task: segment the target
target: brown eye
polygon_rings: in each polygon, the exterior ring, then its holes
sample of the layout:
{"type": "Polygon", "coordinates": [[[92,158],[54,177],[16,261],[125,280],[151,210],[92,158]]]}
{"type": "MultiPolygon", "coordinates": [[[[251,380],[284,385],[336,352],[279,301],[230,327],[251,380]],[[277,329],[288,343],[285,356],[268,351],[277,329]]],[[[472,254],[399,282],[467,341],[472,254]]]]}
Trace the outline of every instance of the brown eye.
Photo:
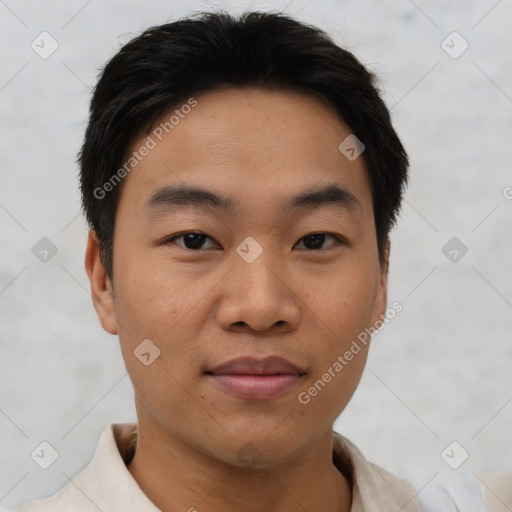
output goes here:
{"type": "Polygon", "coordinates": [[[189,232],[176,235],[166,240],[166,244],[177,241],[182,239],[182,243],[175,242],[180,246],[185,249],[194,250],[207,249],[213,247],[204,247],[205,243],[208,239],[212,240],[210,237],[202,233],[189,232]]]}
{"type": "Polygon", "coordinates": [[[331,247],[337,243],[341,243],[341,239],[333,235],[326,233],[313,233],[301,238],[300,242],[302,242],[304,247],[299,247],[300,249],[304,248],[310,250],[320,250],[327,249],[331,247]],[[333,240],[335,241],[326,247],[322,247],[324,244],[327,238],[335,239],[333,240]]]}

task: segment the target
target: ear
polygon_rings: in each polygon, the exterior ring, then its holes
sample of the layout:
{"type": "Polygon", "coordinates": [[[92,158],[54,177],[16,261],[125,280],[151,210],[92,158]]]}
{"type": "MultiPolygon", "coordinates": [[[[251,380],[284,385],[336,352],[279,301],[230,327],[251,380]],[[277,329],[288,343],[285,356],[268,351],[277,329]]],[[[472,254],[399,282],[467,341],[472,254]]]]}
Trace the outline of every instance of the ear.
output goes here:
{"type": "Polygon", "coordinates": [[[390,245],[390,239],[387,238],[383,251],[383,255],[380,264],[380,275],[377,295],[376,308],[376,318],[374,319],[374,323],[383,319],[386,313],[387,301],[387,293],[388,275],[389,267],[390,245]]]}
{"type": "Polygon", "coordinates": [[[103,329],[111,334],[117,334],[118,332],[115,311],[115,304],[113,288],[101,260],[100,251],[97,237],[94,230],[89,230],[85,259],[85,268],[89,278],[93,303],[95,309],[103,329]]]}

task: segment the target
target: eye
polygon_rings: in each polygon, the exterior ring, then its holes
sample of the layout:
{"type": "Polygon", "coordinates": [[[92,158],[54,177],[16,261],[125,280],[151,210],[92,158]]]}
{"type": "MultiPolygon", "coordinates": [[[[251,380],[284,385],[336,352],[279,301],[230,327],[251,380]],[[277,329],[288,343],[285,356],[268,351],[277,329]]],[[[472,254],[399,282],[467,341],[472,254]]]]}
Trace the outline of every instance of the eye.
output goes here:
{"type": "Polygon", "coordinates": [[[204,247],[204,242],[208,239],[213,241],[213,239],[203,233],[191,232],[188,232],[176,235],[175,235],[165,240],[163,244],[168,244],[176,241],[181,239],[184,241],[181,243],[176,242],[179,246],[185,249],[194,250],[213,248],[216,247],[204,247]]]}
{"type": "Polygon", "coordinates": [[[313,233],[301,238],[299,242],[303,242],[302,243],[304,247],[298,247],[301,249],[305,248],[311,250],[322,250],[330,248],[334,245],[343,243],[343,240],[338,236],[326,233],[313,233]],[[326,247],[322,247],[322,246],[328,236],[335,241],[326,247]]]}
{"type": "MultiPolygon", "coordinates": [[[[178,234],[164,240],[162,243],[165,244],[175,243],[185,249],[198,251],[207,249],[218,248],[218,244],[212,238],[205,234],[200,232],[187,232],[178,234]],[[209,246],[204,244],[208,240],[215,242],[209,246]],[[182,239],[181,243],[177,242],[182,239]]],[[[303,247],[297,247],[300,249],[319,251],[325,250],[337,244],[342,244],[343,240],[341,237],[327,233],[312,233],[301,238],[299,242],[295,247],[302,242],[303,247]],[[328,238],[334,241],[326,247],[323,247],[328,238]]]]}

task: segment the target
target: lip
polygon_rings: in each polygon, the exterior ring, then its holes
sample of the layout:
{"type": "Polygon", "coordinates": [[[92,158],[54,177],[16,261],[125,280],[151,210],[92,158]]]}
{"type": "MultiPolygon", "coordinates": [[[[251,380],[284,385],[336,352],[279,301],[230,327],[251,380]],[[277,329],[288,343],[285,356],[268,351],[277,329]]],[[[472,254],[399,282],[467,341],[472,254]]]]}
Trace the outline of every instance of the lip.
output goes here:
{"type": "Polygon", "coordinates": [[[225,390],[240,398],[252,400],[266,400],[278,397],[288,391],[300,381],[305,372],[285,358],[274,356],[270,356],[262,359],[251,357],[242,357],[234,359],[215,367],[211,370],[206,372],[208,378],[225,390]]]}
{"type": "Polygon", "coordinates": [[[232,374],[249,375],[264,375],[287,374],[304,374],[305,372],[285,358],[274,356],[268,356],[260,359],[249,356],[235,358],[217,366],[207,372],[216,375],[228,375],[232,374]]]}

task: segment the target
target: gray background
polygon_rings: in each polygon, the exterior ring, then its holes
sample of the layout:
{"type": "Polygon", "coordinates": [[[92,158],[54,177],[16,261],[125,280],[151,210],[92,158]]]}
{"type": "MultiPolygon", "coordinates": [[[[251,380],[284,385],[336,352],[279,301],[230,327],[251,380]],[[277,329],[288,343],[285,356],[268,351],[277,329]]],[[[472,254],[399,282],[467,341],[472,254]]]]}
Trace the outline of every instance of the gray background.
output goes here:
{"type": "MultiPolygon", "coordinates": [[[[102,331],[92,306],[83,261],[87,228],[79,212],[76,157],[86,124],[90,89],[101,66],[134,34],[145,28],[200,10],[220,7],[238,12],[244,8],[282,9],[300,19],[321,26],[379,75],[396,127],[410,155],[412,174],[401,218],[392,238],[389,304],[399,300],[405,308],[374,340],[368,365],[358,391],[335,427],[358,445],[369,459],[421,486],[452,470],[440,455],[450,442],[457,441],[470,455],[457,471],[512,471],[512,280],[511,276],[512,162],[511,1],[301,1],[286,2],[116,1],[28,1],[0,0],[0,44],[2,59],[0,82],[1,137],[0,238],[0,505],[8,509],[36,496],[53,493],[88,463],[101,431],[108,422],[134,421],[133,390],[123,365],[117,338],[102,331]],[[29,454],[44,440],[59,452],[58,460],[46,471],[37,466],[29,454]],[[30,46],[46,30],[60,45],[53,54],[44,60],[30,46]],[[58,252],[44,264],[31,251],[42,237],[50,238],[58,252]],[[447,258],[441,248],[455,236],[469,249],[456,263],[447,258]],[[464,42],[450,33],[457,31],[470,46],[458,58],[464,42]]],[[[456,460],[462,453],[458,446],[453,453],[456,460]]]]}

